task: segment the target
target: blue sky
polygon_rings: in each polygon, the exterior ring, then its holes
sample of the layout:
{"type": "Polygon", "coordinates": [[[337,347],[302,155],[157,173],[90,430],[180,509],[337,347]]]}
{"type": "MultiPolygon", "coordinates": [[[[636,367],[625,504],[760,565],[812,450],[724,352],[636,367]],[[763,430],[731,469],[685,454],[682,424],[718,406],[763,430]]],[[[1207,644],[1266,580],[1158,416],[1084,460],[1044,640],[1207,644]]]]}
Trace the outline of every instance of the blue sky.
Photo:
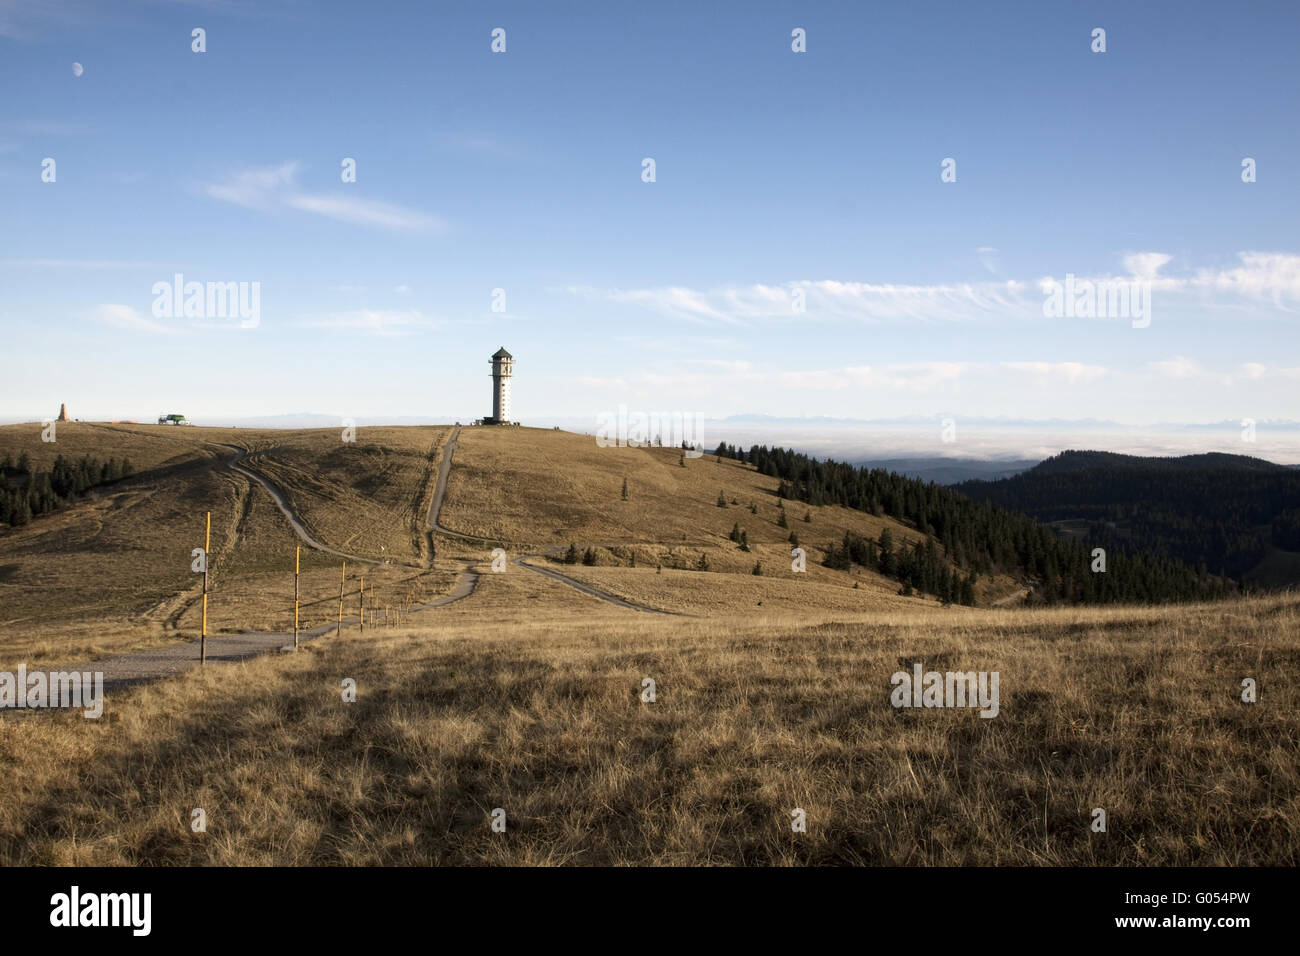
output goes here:
{"type": "Polygon", "coordinates": [[[33,420],[67,402],[74,416],[147,419],[173,409],[205,420],[306,411],[342,416],[465,419],[489,412],[488,356],[503,344],[515,355],[514,414],[526,422],[591,419],[615,407],[784,416],[1104,419],[1122,423],[1300,420],[1300,133],[1300,7],[1292,3],[650,3],[73,2],[0,0],[0,325],[6,345],[0,420],[33,420]],[[260,283],[259,323],[155,316],[153,286],[179,272],[187,281],[260,283]],[[1151,319],[1044,315],[1045,281],[1070,275],[1097,282],[1148,281],[1151,319]],[[343,158],[356,159],[356,183],[340,181],[343,158]],[[1242,158],[1256,160],[1257,182],[1242,183],[1242,158]],[[192,52],[191,30],[205,29],[207,52],[192,52]],[[506,52],[491,52],[492,29],[506,30],[506,52]],[[956,160],[956,182],[941,182],[941,161],[956,160]],[[807,52],[792,52],[792,29],[805,29],[807,52]],[[1106,29],[1106,53],[1091,52],[1095,27],[1106,29]],[[44,158],[56,160],[56,181],[41,181],[44,158]],[[642,182],[643,158],[654,158],[656,181],[642,182]],[[492,311],[493,289],[505,290],[505,312],[492,311]]]}

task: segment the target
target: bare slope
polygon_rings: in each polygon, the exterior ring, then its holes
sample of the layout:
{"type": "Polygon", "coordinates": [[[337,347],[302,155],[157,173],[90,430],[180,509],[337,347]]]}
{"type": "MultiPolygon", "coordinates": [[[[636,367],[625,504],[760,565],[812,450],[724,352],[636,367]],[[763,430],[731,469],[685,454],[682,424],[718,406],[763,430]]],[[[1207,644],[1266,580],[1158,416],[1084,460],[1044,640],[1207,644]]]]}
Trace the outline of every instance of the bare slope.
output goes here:
{"type": "MultiPolygon", "coordinates": [[[[199,576],[191,572],[192,550],[204,544],[204,513],[212,512],[209,633],[284,629],[292,626],[294,550],[300,543],[266,490],[225,463],[242,449],[254,452],[244,459],[284,483],[285,492],[325,544],[393,565],[379,568],[354,563],[345,582],[347,609],[354,612],[360,574],[365,574],[379,608],[419,603],[453,586],[458,569],[427,570],[427,539],[422,528],[445,429],[358,429],[356,443],[343,443],[341,430],[288,431],[115,425],[59,423],[54,444],[41,442],[39,424],[0,428],[0,455],[26,452],[37,470],[50,467],[56,455],[129,458],[137,471],[132,478],[97,489],[64,509],[16,528],[0,528],[0,664],[79,659],[197,638],[200,623],[199,576]]],[[[341,557],[304,548],[300,620],[305,628],[337,617],[341,557]]]]}
{"type": "MultiPolygon", "coordinates": [[[[850,574],[823,568],[824,548],[841,540],[846,529],[875,540],[888,527],[897,545],[920,539],[918,532],[891,519],[834,506],[816,507],[777,498],[778,482],[741,463],[711,456],[683,461],[680,450],[668,448],[600,448],[593,437],[543,429],[482,427],[462,429],[441,520],[449,529],[499,542],[518,553],[539,552],[555,560],[572,544],[595,552],[596,566],[571,568],[565,572],[638,602],[696,613],[719,613],[757,606],[766,590],[784,607],[864,609],[898,602],[898,583],[858,567],[850,574]],[[793,571],[791,532],[805,551],[806,572],[793,571]],[[736,526],[747,535],[748,552],[728,537],[736,526]],[[709,573],[696,577],[703,556],[709,573]],[[629,497],[621,498],[625,479],[629,497]],[[752,573],[761,564],[762,578],[752,573]]],[[[981,591],[988,599],[1015,589],[1011,581],[987,581],[981,591]]]]}

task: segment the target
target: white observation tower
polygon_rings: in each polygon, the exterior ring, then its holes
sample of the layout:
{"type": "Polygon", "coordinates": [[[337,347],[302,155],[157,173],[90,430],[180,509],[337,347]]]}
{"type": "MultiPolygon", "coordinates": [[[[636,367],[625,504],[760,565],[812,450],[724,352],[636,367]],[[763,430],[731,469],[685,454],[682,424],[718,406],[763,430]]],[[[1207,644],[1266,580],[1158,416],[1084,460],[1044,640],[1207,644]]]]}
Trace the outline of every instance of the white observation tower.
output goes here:
{"type": "Polygon", "coordinates": [[[493,385],[493,406],[491,419],[485,419],[485,424],[510,424],[510,387],[514,357],[502,346],[491,358],[493,385]]]}

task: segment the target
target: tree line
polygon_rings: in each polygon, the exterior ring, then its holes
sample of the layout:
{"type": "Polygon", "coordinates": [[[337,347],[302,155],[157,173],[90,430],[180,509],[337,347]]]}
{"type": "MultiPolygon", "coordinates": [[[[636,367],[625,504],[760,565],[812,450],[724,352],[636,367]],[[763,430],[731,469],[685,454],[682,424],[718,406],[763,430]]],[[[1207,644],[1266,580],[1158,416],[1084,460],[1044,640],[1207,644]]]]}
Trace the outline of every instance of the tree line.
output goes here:
{"type": "Polygon", "coordinates": [[[16,462],[9,453],[0,465],[0,517],[11,526],[22,525],[36,517],[52,513],[66,506],[90,489],[118,481],[133,474],[134,470],[128,458],[103,461],[84,455],[74,462],[59,455],[48,471],[33,470],[28,453],[22,452],[16,462]]]}
{"type": "Polygon", "coordinates": [[[969,481],[955,487],[970,497],[1020,511],[1042,522],[1069,523],[1090,545],[1106,548],[1108,552],[1159,552],[1223,576],[1241,578],[1274,548],[1300,552],[1300,471],[1243,456],[1203,455],[1172,459],[1151,459],[1105,453],[1068,451],[1047,460],[1029,472],[996,482],[969,481]]]}
{"type": "MultiPolygon", "coordinates": [[[[1050,528],[1027,516],[987,502],[978,502],[953,489],[884,470],[813,458],[793,450],[755,445],[747,451],[723,442],[714,454],[749,463],[764,475],[780,479],[778,496],[812,505],[837,505],[894,519],[933,539],[906,549],[890,547],[890,557],[883,566],[881,542],[876,542],[875,567],[907,586],[935,594],[942,587],[958,601],[974,591],[974,575],[1008,573],[1031,585],[1031,603],[1151,603],[1212,598],[1234,589],[1231,582],[1194,568],[1172,556],[1127,550],[1106,555],[1105,572],[1094,571],[1091,551],[1078,542],[1062,539],[1050,528]],[[938,568],[951,565],[964,572],[954,585],[951,572],[946,583],[938,568]]],[[[852,552],[855,541],[828,544],[826,556],[842,567],[846,547],[852,552]]],[[[871,553],[867,542],[855,544],[862,561],[850,554],[848,559],[871,567],[871,553]]]]}

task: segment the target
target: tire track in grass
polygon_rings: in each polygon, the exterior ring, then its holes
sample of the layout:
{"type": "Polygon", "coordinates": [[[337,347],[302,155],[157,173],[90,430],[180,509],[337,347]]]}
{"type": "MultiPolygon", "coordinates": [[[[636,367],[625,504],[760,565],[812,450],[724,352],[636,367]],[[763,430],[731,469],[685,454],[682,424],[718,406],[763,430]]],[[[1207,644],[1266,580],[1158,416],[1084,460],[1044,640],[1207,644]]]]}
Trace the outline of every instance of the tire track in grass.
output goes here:
{"type": "MultiPolygon", "coordinates": [[[[440,514],[457,442],[461,430],[458,425],[452,432],[444,452],[433,502],[430,509],[429,518],[430,534],[437,532],[474,545],[496,545],[496,539],[468,535],[448,529],[440,523],[440,514]]],[[[578,581],[557,571],[528,564],[528,559],[537,559],[543,557],[540,553],[522,555],[515,561],[516,565],[565,584],[580,592],[611,604],[640,612],[671,615],[676,613],[636,603],[578,581]]]]}

